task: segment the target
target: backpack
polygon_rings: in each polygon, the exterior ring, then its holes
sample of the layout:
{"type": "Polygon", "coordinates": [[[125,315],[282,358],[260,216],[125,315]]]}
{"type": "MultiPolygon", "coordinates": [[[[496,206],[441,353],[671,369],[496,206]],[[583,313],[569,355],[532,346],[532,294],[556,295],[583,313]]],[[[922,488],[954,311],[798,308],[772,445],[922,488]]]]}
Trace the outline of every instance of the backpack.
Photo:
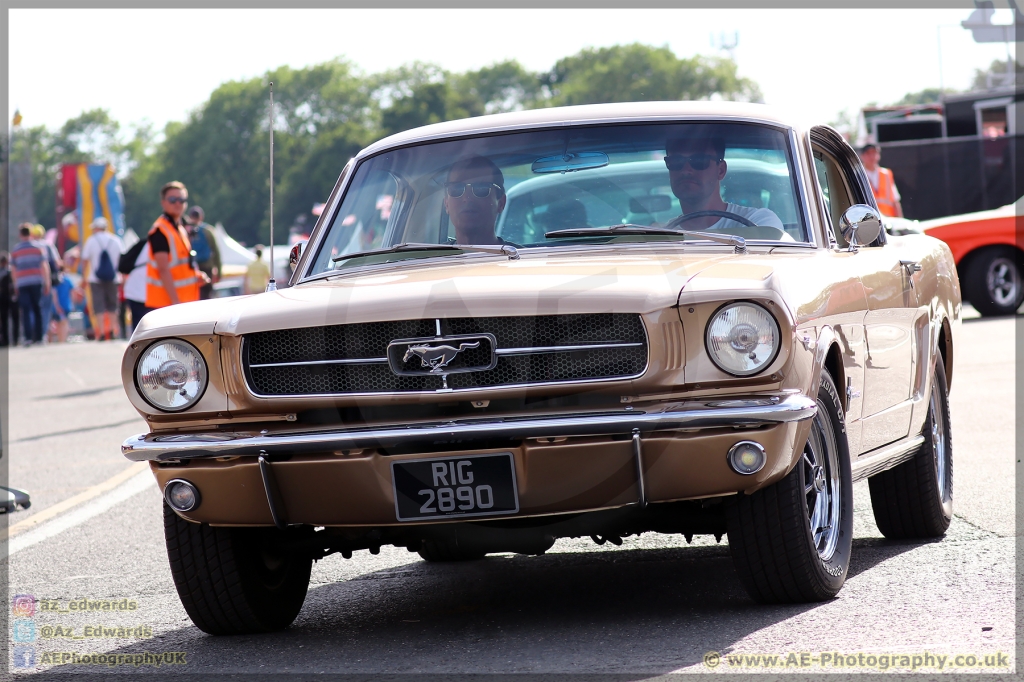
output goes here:
{"type": "Polygon", "coordinates": [[[101,254],[98,266],[95,273],[96,278],[102,282],[110,282],[115,280],[117,273],[108,252],[104,249],[101,254]]]}
{"type": "Polygon", "coordinates": [[[117,269],[121,274],[128,275],[132,273],[139,255],[148,242],[148,233],[145,237],[139,240],[126,252],[120,255],[117,269]]]}
{"type": "Polygon", "coordinates": [[[205,228],[201,225],[196,227],[191,240],[191,245],[195,253],[195,259],[197,263],[203,263],[209,260],[212,256],[212,250],[208,242],[207,234],[205,228]]]}

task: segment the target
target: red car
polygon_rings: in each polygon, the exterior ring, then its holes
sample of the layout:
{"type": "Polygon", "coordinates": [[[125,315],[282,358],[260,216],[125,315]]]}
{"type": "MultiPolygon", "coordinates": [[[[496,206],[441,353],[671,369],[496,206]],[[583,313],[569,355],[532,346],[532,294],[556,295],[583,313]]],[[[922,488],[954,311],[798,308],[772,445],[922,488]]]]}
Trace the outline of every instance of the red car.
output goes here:
{"type": "Polygon", "coordinates": [[[965,301],[969,301],[983,316],[1014,314],[1024,300],[1024,239],[1021,235],[1021,211],[1024,207],[1024,196],[1014,203],[995,209],[919,222],[919,228],[929,235],[947,243],[955,259],[965,301]]]}

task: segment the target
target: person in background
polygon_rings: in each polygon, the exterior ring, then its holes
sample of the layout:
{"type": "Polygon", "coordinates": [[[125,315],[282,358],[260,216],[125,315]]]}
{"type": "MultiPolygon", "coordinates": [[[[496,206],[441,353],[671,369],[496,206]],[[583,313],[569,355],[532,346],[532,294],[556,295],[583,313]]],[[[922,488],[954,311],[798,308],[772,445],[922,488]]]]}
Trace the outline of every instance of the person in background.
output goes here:
{"type": "Polygon", "coordinates": [[[187,234],[181,222],[188,200],[187,188],[181,182],[173,181],[165,184],[161,189],[161,204],[163,212],[154,223],[148,235],[150,259],[147,266],[146,311],[180,303],[199,300],[199,286],[209,278],[197,268],[191,255],[191,245],[187,234]]]}
{"type": "Polygon", "coordinates": [[[69,314],[72,310],[72,295],[73,283],[63,270],[65,266],[61,265],[60,277],[52,292],[54,316],[57,322],[56,337],[57,342],[63,343],[67,341],[69,330],[69,314]]]}
{"type": "Polygon", "coordinates": [[[108,221],[102,216],[94,219],[91,225],[92,234],[85,243],[82,250],[82,260],[89,264],[88,284],[91,293],[93,312],[100,326],[96,331],[96,340],[113,340],[119,333],[117,320],[118,306],[118,273],[116,268],[123,248],[120,238],[108,230],[108,221]]]}
{"type": "Polygon", "coordinates": [[[64,215],[61,221],[65,235],[73,242],[81,242],[82,240],[80,232],[76,213],[73,211],[64,215]]]}
{"type": "Polygon", "coordinates": [[[134,269],[124,278],[123,289],[123,294],[130,311],[131,323],[127,330],[129,336],[133,333],[143,315],[148,311],[146,304],[147,281],[146,279],[147,267],[151,257],[148,240],[139,251],[134,263],[134,269]]]}
{"type": "Polygon", "coordinates": [[[220,280],[221,258],[213,229],[204,222],[204,210],[198,206],[193,206],[188,209],[186,217],[186,224],[191,245],[195,255],[195,260],[201,270],[211,280],[200,287],[200,299],[205,300],[211,297],[213,285],[220,280]]]}
{"type": "Polygon", "coordinates": [[[894,176],[892,171],[879,165],[881,152],[877,145],[870,143],[863,146],[860,151],[860,156],[868,178],[878,207],[884,216],[904,218],[901,202],[901,197],[894,181],[894,176]]]}
{"type": "Polygon", "coordinates": [[[51,288],[50,271],[48,260],[49,252],[45,245],[31,238],[32,223],[22,223],[19,227],[19,241],[12,249],[10,255],[12,267],[13,282],[16,289],[19,307],[21,311],[28,345],[43,343],[42,317],[40,304],[43,296],[49,296],[51,288]]]}
{"type": "Polygon", "coordinates": [[[5,347],[11,345],[17,345],[19,333],[19,318],[16,307],[12,304],[14,300],[14,288],[12,284],[12,277],[9,265],[9,254],[5,251],[0,251],[0,347],[5,347]]]}
{"type": "MultiPolygon", "coordinates": [[[[61,258],[55,246],[46,240],[46,229],[40,224],[34,224],[31,229],[31,235],[34,240],[46,246],[50,271],[51,289],[57,285],[61,270],[61,258]]],[[[53,316],[53,299],[51,294],[42,297],[40,304],[42,315],[42,322],[44,337],[51,339],[50,327],[53,316]]]]}
{"type": "Polygon", "coordinates": [[[264,246],[258,244],[255,248],[256,259],[251,262],[247,267],[243,288],[245,294],[261,293],[265,291],[270,279],[270,268],[262,258],[264,246]]]}

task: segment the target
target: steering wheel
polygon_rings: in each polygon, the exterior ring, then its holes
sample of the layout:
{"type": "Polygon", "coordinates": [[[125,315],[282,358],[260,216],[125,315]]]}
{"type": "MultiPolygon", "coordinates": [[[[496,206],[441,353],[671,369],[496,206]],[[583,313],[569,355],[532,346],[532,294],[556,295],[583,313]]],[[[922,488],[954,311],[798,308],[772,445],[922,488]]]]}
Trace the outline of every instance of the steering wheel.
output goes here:
{"type": "Polygon", "coordinates": [[[723,217],[728,218],[748,227],[756,227],[756,224],[744,217],[728,211],[710,210],[702,210],[678,216],[667,223],[664,227],[667,229],[673,228],[686,221],[694,218],[712,216],[723,217]]]}

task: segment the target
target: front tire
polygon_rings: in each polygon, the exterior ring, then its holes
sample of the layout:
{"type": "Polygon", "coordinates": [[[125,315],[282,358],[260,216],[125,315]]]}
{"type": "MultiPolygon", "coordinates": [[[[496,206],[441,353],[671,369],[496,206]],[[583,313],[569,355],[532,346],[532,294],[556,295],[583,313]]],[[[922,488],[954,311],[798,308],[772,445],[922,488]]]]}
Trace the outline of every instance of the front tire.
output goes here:
{"type": "Polygon", "coordinates": [[[726,506],[729,546],[739,578],[752,598],[761,603],[798,603],[823,601],[834,597],[844,584],[849,565],[852,542],[852,477],[842,404],[830,374],[823,370],[820,379],[816,412],[800,461],[785,478],[750,495],[740,494],[729,500],[726,506]]]}
{"type": "Polygon", "coordinates": [[[935,538],[944,535],[952,519],[952,447],[946,378],[942,356],[937,354],[932,376],[928,415],[923,432],[925,443],[913,458],[893,468],[869,478],[869,486],[876,525],[887,539],[935,538]]]}
{"type": "MultiPolygon", "coordinates": [[[[183,520],[165,502],[163,506],[165,537],[172,576],[183,606],[195,625],[205,632],[214,635],[242,634],[280,630],[291,624],[297,616],[305,599],[311,572],[312,558],[290,554],[279,546],[286,534],[274,528],[216,528],[183,520]]],[[[302,534],[302,529],[296,529],[293,534],[302,534]]]]}
{"type": "Polygon", "coordinates": [[[1013,315],[1024,301],[1024,264],[1020,252],[1013,248],[1005,246],[994,246],[982,249],[973,256],[967,267],[963,281],[966,297],[982,316],[1013,315]]]}

